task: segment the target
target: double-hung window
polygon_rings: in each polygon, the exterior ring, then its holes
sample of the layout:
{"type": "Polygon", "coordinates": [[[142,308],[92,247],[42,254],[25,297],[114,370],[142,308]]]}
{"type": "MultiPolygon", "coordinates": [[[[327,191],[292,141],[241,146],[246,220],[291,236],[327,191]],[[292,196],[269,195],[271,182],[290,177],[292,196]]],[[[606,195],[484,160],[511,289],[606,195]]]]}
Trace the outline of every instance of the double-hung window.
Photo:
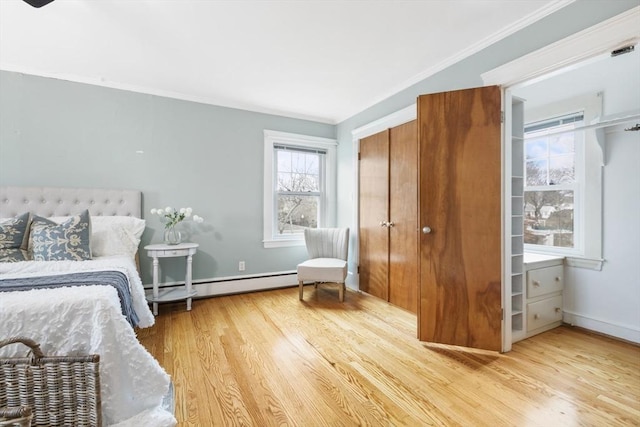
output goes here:
{"type": "Polygon", "coordinates": [[[525,251],[564,255],[566,264],[570,266],[600,270],[602,267],[602,180],[605,160],[603,147],[607,138],[596,126],[602,115],[602,97],[599,92],[558,100],[546,104],[526,106],[525,115],[527,121],[524,127],[524,207],[525,211],[524,226],[525,251]]]}
{"type": "Polygon", "coordinates": [[[524,242],[534,248],[569,253],[576,253],[580,247],[582,214],[581,203],[582,191],[584,132],[574,132],[575,128],[583,125],[583,111],[534,123],[530,123],[525,126],[525,178],[524,199],[525,203],[524,242]]]}
{"type": "Polygon", "coordinates": [[[264,243],[264,247],[278,247],[304,244],[304,228],[326,227],[333,222],[331,205],[335,205],[334,186],[336,141],[328,139],[273,131],[265,131],[264,243]]]}

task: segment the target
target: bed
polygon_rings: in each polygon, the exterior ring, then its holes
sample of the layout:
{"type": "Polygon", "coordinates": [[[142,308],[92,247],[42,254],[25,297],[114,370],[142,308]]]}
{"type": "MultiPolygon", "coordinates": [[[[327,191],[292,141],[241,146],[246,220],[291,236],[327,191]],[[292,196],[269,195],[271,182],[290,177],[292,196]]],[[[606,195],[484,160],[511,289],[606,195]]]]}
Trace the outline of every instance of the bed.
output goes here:
{"type": "MultiPolygon", "coordinates": [[[[0,295],[0,339],[23,335],[36,341],[46,355],[99,354],[103,426],[171,426],[177,423],[167,404],[167,397],[171,392],[171,383],[168,375],[137,339],[134,329],[152,326],[155,320],[146,301],[136,262],[137,246],[145,224],[141,217],[141,195],[140,191],[75,188],[32,187],[0,187],[0,224],[20,224],[17,218],[29,211],[30,229],[17,250],[8,249],[0,254],[12,262],[0,262],[0,295]],[[59,260],[55,243],[57,230],[71,226],[81,227],[77,234],[88,233],[89,246],[67,242],[66,248],[74,246],[69,259],[59,260]],[[113,277],[124,278],[126,285],[118,287],[108,282],[113,277]],[[47,284],[51,280],[61,283],[59,287],[47,284]],[[37,260],[20,260],[26,254],[37,260]],[[81,212],[88,218],[88,231],[81,212]],[[84,253],[76,247],[83,247],[90,255],[84,253]],[[25,285],[36,287],[23,291],[25,285]]],[[[18,344],[0,348],[0,357],[25,356],[25,349],[18,344]]],[[[14,229],[8,225],[3,231],[14,229]]],[[[4,238],[13,236],[6,232],[4,238]]]]}

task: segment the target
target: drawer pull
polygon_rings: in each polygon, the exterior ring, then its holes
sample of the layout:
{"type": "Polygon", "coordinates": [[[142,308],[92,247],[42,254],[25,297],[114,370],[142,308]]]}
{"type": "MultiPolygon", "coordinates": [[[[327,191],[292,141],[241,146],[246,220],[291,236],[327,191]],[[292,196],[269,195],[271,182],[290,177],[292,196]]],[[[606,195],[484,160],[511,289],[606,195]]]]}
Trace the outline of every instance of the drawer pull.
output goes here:
{"type": "Polygon", "coordinates": [[[562,280],[561,277],[557,276],[556,278],[555,276],[555,281],[560,282],[562,280]]]}
{"type": "Polygon", "coordinates": [[[540,286],[540,282],[538,281],[534,281],[533,284],[535,287],[539,287],[540,286]]]}
{"type": "Polygon", "coordinates": [[[178,252],[174,250],[173,252],[172,250],[172,254],[175,255],[178,253],[178,252]]]}
{"type": "Polygon", "coordinates": [[[536,320],[540,319],[539,318],[539,315],[538,314],[534,314],[533,318],[536,320]]]}

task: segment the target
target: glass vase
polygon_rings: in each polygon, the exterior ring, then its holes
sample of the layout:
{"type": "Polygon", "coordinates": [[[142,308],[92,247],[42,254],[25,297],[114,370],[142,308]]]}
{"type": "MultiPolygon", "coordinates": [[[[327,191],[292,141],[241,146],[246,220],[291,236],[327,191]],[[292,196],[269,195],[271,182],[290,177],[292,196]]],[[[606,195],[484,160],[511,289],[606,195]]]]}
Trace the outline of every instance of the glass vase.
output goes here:
{"type": "Polygon", "coordinates": [[[171,227],[166,228],[164,234],[164,240],[165,244],[172,245],[176,245],[182,242],[182,237],[180,231],[175,228],[175,226],[171,226],[171,227]]]}

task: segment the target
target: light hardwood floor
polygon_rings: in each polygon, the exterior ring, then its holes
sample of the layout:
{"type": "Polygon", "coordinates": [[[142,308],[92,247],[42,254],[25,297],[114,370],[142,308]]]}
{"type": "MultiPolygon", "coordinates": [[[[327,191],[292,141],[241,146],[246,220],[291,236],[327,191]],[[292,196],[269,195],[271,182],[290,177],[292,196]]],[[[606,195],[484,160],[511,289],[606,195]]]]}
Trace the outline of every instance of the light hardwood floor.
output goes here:
{"type": "Polygon", "coordinates": [[[515,344],[511,352],[504,354],[422,343],[416,339],[416,316],[365,294],[347,292],[343,304],[338,302],[337,289],[305,286],[305,302],[299,302],[296,288],[195,300],[191,312],[187,312],[184,303],[162,305],[155,327],[137,332],[140,340],[172,377],[176,392],[176,416],[180,425],[311,426],[420,426],[424,425],[469,426],[615,426],[640,425],[640,347],[573,328],[562,327],[515,344]]]}

